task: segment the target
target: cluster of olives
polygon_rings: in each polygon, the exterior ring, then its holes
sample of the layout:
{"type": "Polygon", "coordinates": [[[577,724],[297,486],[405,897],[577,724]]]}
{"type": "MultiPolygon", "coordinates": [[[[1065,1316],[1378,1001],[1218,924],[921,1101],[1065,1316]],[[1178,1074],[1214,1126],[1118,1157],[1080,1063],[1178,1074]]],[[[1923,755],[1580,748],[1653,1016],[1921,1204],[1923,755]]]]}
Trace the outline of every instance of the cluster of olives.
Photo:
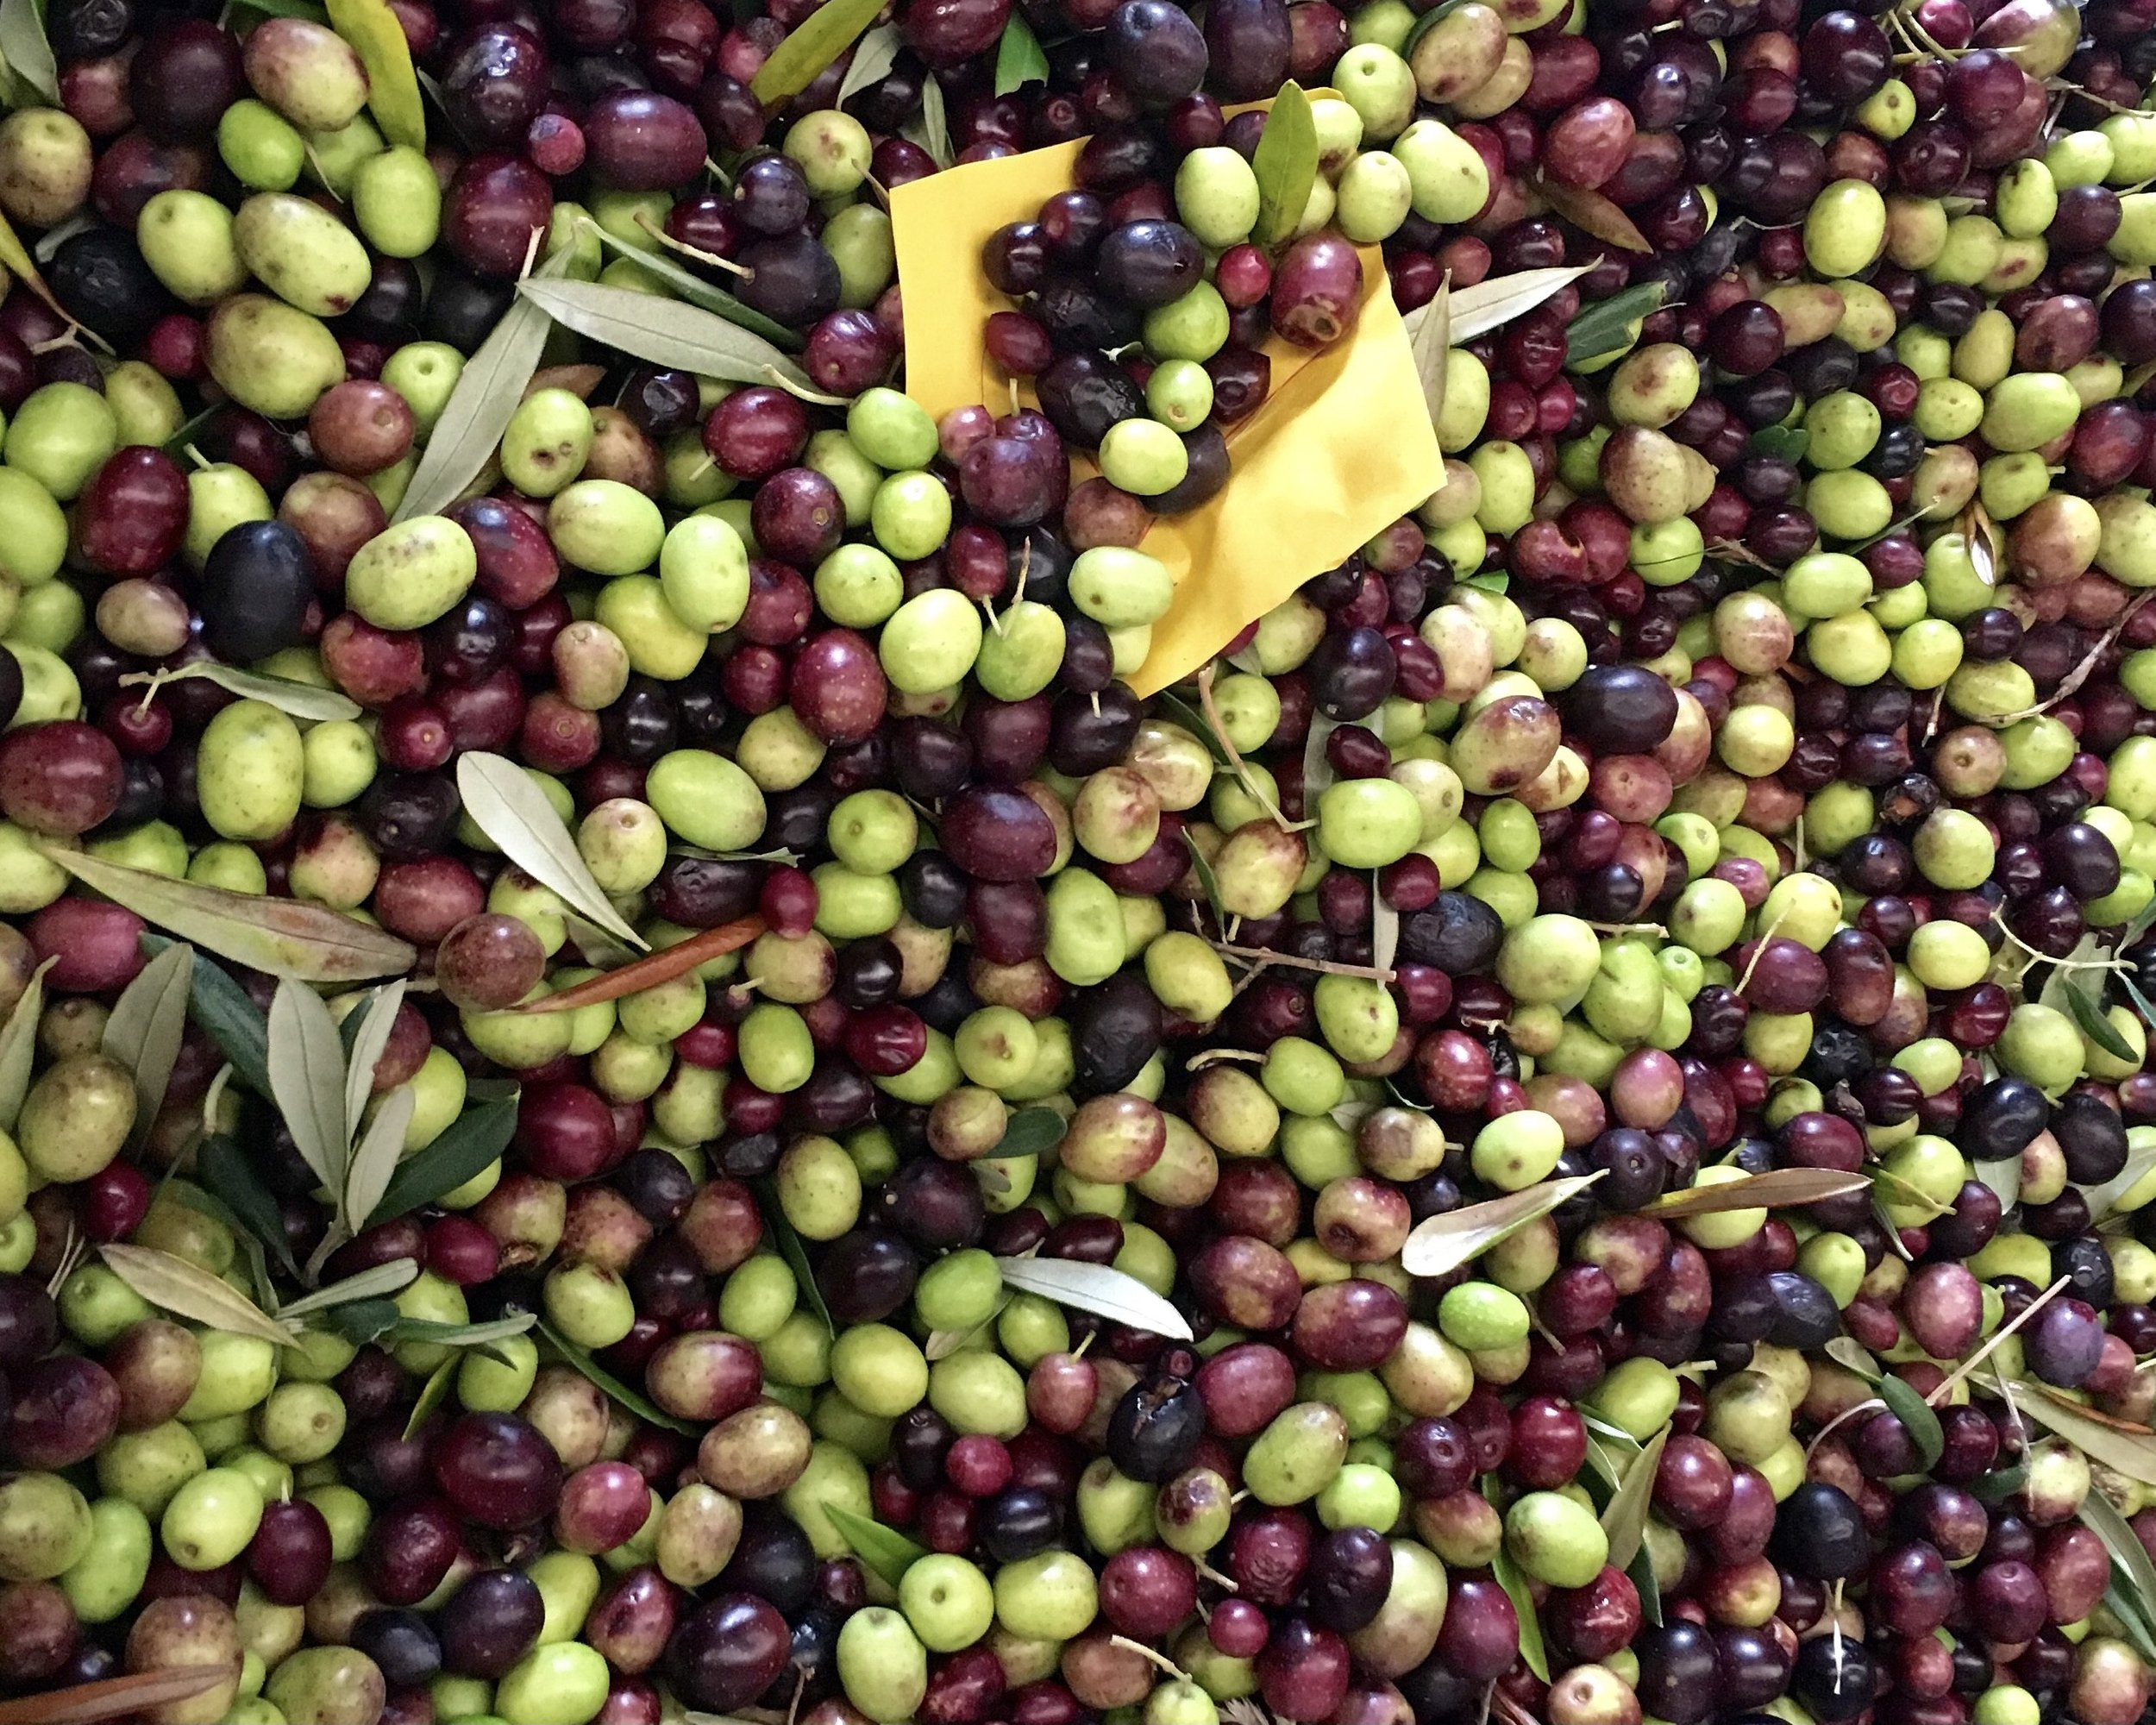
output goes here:
{"type": "MultiPolygon", "coordinates": [[[[157,1725],[659,1725],[687,1711],[836,1725],[1444,1725],[1455,1719],[2138,1725],[2156,1694],[2156,1644],[2118,1528],[2156,1550],[2156,286],[2153,0],[1927,0],[1890,15],[1781,0],[907,0],[844,44],[806,0],[369,0],[324,21],[111,0],[48,0],[52,102],[30,56],[0,132],[0,208],[43,267],[0,310],[0,1689],[20,1699],[198,1669],[193,1693],[123,1705],[157,1725]],[[1578,272],[1442,361],[1443,488],[1157,699],[1131,689],[1174,586],[1146,529],[1219,492],[1231,430],[1268,398],[1270,339],[1314,350],[1351,336],[1376,245],[1401,306],[1557,265],[1578,272]],[[415,956],[349,1124],[402,1118],[405,1170],[498,1119],[498,1152],[372,1221],[311,1161],[273,990],[189,888],[220,888],[415,956]],[[932,416],[907,396],[887,190],[947,167],[1081,138],[1074,185],[989,242],[987,354],[1038,403],[932,416]],[[623,349],[554,327],[503,398],[501,327],[527,273],[724,308],[800,368],[717,380],[617,320],[623,349]],[[1307,89],[1319,166],[1304,207],[1261,223],[1263,114],[1287,79],[1307,89]],[[162,933],[196,942],[190,1022],[154,1053],[135,984],[162,933]],[[465,792],[474,756],[527,775],[548,819],[520,837],[465,792]],[[496,405],[461,496],[406,507],[436,440],[466,440],[482,397],[496,405]],[[396,71],[353,17],[398,30],[429,90],[424,147],[389,116],[396,71]],[[819,40],[805,88],[760,93],[819,40]]],[[[323,988],[355,1032],[366,990],[323,988]]]]}

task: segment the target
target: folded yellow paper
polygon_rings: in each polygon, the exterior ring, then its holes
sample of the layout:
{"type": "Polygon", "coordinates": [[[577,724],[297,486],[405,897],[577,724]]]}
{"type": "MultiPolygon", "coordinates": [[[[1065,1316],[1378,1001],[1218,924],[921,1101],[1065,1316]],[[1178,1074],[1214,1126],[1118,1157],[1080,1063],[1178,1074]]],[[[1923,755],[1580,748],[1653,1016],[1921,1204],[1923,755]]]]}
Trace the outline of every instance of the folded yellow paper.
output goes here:
{"type": "MultiPolygon", "coordinates": [[[[1354,336],[1316,354],[1275,338],[1266,344],[1273,385],[1266,402],[1230,435],[1232,476],[1216,498],[1193,511],[1156,521],[1143,543],[1175,580],[1175,601],[1154,629],[1150,653],[1131,685],[1147,695],[1186,677],[1304,581],[1338,564],[1440,486],[1444,468],[1409,346],[1377,248],[1363,248],[1363,309],[1354,336]]],[[[981,264],[982,244],[1005,223],[1030,218],[1050,195],[1069,187],[1082,143],[1075,142],[938,172],[895,189],[891,196],[897,267],[905,303],[906,391],[934,417],[975,402],[999,407],[1009,398],[1009,381],[986,356],[982,335],[987,316],[1010,304],[987,280],[981,264]]]]}

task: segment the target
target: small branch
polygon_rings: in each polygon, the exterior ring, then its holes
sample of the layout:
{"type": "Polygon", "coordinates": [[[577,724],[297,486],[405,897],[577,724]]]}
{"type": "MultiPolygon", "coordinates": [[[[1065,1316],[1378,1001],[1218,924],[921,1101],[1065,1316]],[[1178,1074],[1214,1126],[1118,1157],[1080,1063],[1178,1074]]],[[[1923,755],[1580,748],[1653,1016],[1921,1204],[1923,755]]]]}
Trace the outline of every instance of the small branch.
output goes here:
{"type": "Polygon", "coordinates": [[[1200,674],[1197,684],[1202,712],[1244,789],[1282,831],[1294,833],[1316,825],[1311,820],[1291,824],[1258,784],[1221,722],[1213,692],[1218,662],[1209,662],[1200,674]]]}
{"type": "Polygon", "coordinates": [[[1996,730],[2031,717],[2040,716],[2056,705],[2071,697],[2093,673],[2099,660],[2144,606],[2156,598],[2156,589],[2149,589],[2130,602],[2109,630],[2061,682],[2053,695],[2032,707],[1999,716],[1985,722],[1996,730]]]}
{"type": "Polygon", "coordinates": [[[1860,1402],[1842,1411],[1824,1425],[1806,1446],[1804,1453],[1808,1466],[1818,1447],[1835,1428],[1863,1414],[1873,1410],[1884,1410],[1887,1405],[1881,1398],[1872,1397],[1860,1402]]]}
{"type": "Polygon", "coordinates": [[[1274,964],[1323,973],[1389,982],[1396,979],[1395,971],[1332,961],[1315,960],[1288,954],[1215,942],[1210,944],[1215,951],[1225,956],[1254,962],[1261,968],[1274,964]]]}
{"type": "Polygon", "coordinates": [[[1978,1352],[1960,1365],[1926,1397],[1927,1404],[1936,1407],[1960,1383],[1976,1371],[2009,1338],[2032,1319],[2043,1307],[2070,1284],[2071,1277],[2062,1276],[2029,1303],[2012,1320],[2002,1326],[1978,1352]]]}

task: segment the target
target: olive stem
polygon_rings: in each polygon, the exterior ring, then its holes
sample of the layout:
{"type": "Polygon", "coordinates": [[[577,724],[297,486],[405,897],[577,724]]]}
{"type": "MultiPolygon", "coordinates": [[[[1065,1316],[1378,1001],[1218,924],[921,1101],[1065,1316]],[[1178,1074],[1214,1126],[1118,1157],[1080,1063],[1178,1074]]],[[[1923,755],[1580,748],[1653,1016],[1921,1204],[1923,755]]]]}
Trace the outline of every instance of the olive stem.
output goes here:
{"type": "Polygon", "coordinates": [[[674,251],[694,260],[730,273],[743,280],[754,279],[755,271],[750,268],[677,239],[653,223],[648,212],[639,210],[635,216],[636,223],[665,248],[674,251]]]}
{"type": "Polygon", "coordinates": [[[1269,796],[1266,795],[1228,735],[1220,718],[1213,692],[1218,661],[1209,662],[1198,677],[1197,687],[1203,714],[1243,788],[1284,832],[1300,831],[1315,825],[1313,820],[1290,824],[1269,796]]]}
{"type": "Polygon", "coordinates": [[[1185,1062],[1185,1071],[1196,1071],[1212,1064],[1225,1062],[1246,1062],[1262,1063],[1265,1057],[1259,1052],[1233,1049],[1213,1049],[1202,1051],[1185,1062]]]}
{"type": "Polygon", "coordinates": [[[2063,970],[2080,970],[2088,969],[2124,973],[2131,968],[2124,960],[2115,957],[2106,959],[2075,959],[2069,957],[2054,957],[2042,952],[2014,933],[2006,925],[2002,908],[1994,908],[1991,919],[1999,927],[2005,938],[2031,956],[2032,965],[2024,969],[2023,975],[2038,962],[2048,963],[2063,970]]]}
{"type": "Polygon", "coordinates": [[[1170,1674],[1179,1681],[1190,1681],[1188,1674],[1167,1656],[1138,1640],[1118,1634],[1109,1636],[1110,1644],[1138,1654],[1156,1667],[1170,1674]]]}
{"type": "Polygon", "coordinates": [[[2014,1319],[2001,1327],[1982,1348],[1948,1376],[1925,1398],[1928,1405],[1937,1406],[1955,1387],[1971,1374],[2009,1338],[2034,1316],[2036,1313],[2069,1285],[2071,1277],[2062,1276],[2027,1305],[2014,1319]]]}
{"type": "Polygon", "coordinates": [[[1871,1397],[1859,1402],[1845,1409],[1825,1424],[1806,1446],[1804,1453],[1808,1465],[1817,1448],[1836,1427],[1862,1414],[1873,1409],[1885,1409],[1886,1404],[1878,1397],[1871,1397]]]}
{"type": "Polygon", "coordinates": [[[2142,593],[2125,607],[2113,624],[2062,681],[2052,696],[2028,709],[2002,715],[1987,722],[1995,728],[2043,714],[2054,706],[2071,697],[2091,675],[2103,655],[2110,648],[2140,611],[2156,597],[2156,588],[2142,593]]]}
{"type": "Polygon", "coordinates": [[[1670,932],[1664,925],[1653,923],[1610,923],[1589,921],[1588,925],[1596,932],[1615,936],[1632,934],[1649,934],[1667,938],[1670,932]]]}
{"type": "Polygon", "coordinates": [[[1260,949],[1249,948],[1222,942],[1208,943],[1221,955],[1254,962],[1259,969],[1271,963],[1334,975],[1389,982],[1396,979],[1395,971],[1332,961],[1318,960],[1260,949]]]}
{"type": "Polygon", "coordinates": [[[1732,991],[1739,996],[1742,996],[1771,942],[1789,914],[1789,908],[1785,907],[1758,939],[1743,975],[1732,991]]]}
{"type": "Polygon", "coordinates": [[[1214,1569],[1201,1559],[1194,1559],[1194,1566],[1200,1578],[1213,1584],[1231,1593],[1239,1592],[1239,1584],[1214,1569]]]}

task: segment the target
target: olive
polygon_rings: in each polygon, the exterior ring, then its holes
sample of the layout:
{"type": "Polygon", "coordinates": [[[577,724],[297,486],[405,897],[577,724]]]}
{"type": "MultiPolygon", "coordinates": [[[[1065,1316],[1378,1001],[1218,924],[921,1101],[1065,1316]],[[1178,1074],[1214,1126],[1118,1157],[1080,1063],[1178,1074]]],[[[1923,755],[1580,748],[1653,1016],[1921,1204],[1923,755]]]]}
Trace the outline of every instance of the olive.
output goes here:
{"type": "Polygon", "coordinates": [[[47,271],[48,285],[70,314],[88,329],[119,347],[134,348],[159,318],[174,308],[173,301],[148,267],[131,235],[116,227],[96,226],[73,235],[60,247],[47,271]]]}
{"type": "Polygon", "coordinates": [[[1190,1465],[1205,1430],[1204,1404],[1194,1382],[1163,1376],[1136,1383],[1124,1394],[1111,1415],[1106,1432],[1107,1452],[1117,1470],[1129,1478],[1155,1484],[1172,1477],[1190,1465]]]}
{"type": "Polygon", "coordinates": [[[1861,1512],[1854,1502],[1838,1487],[1821,1482],[1802,1484],[1782,1503],[1777,1515],[1769,1552],[1779,1565],[1794,1573],[1817,1580],[1833,1580],[1863,1574],[1870,1560],[1870,1541],[1861,1512]]]}
{"type": "Polygon", "coordinates": [[[238,664],[251,663],[301,643],[308,605],[314,594],[317,575],[314,556],[298,530],[284,521],[245,521],[226,530],[210,549],[197,588],[197,604],[204,618],[204,641],[219,658],[238,664]]]}

